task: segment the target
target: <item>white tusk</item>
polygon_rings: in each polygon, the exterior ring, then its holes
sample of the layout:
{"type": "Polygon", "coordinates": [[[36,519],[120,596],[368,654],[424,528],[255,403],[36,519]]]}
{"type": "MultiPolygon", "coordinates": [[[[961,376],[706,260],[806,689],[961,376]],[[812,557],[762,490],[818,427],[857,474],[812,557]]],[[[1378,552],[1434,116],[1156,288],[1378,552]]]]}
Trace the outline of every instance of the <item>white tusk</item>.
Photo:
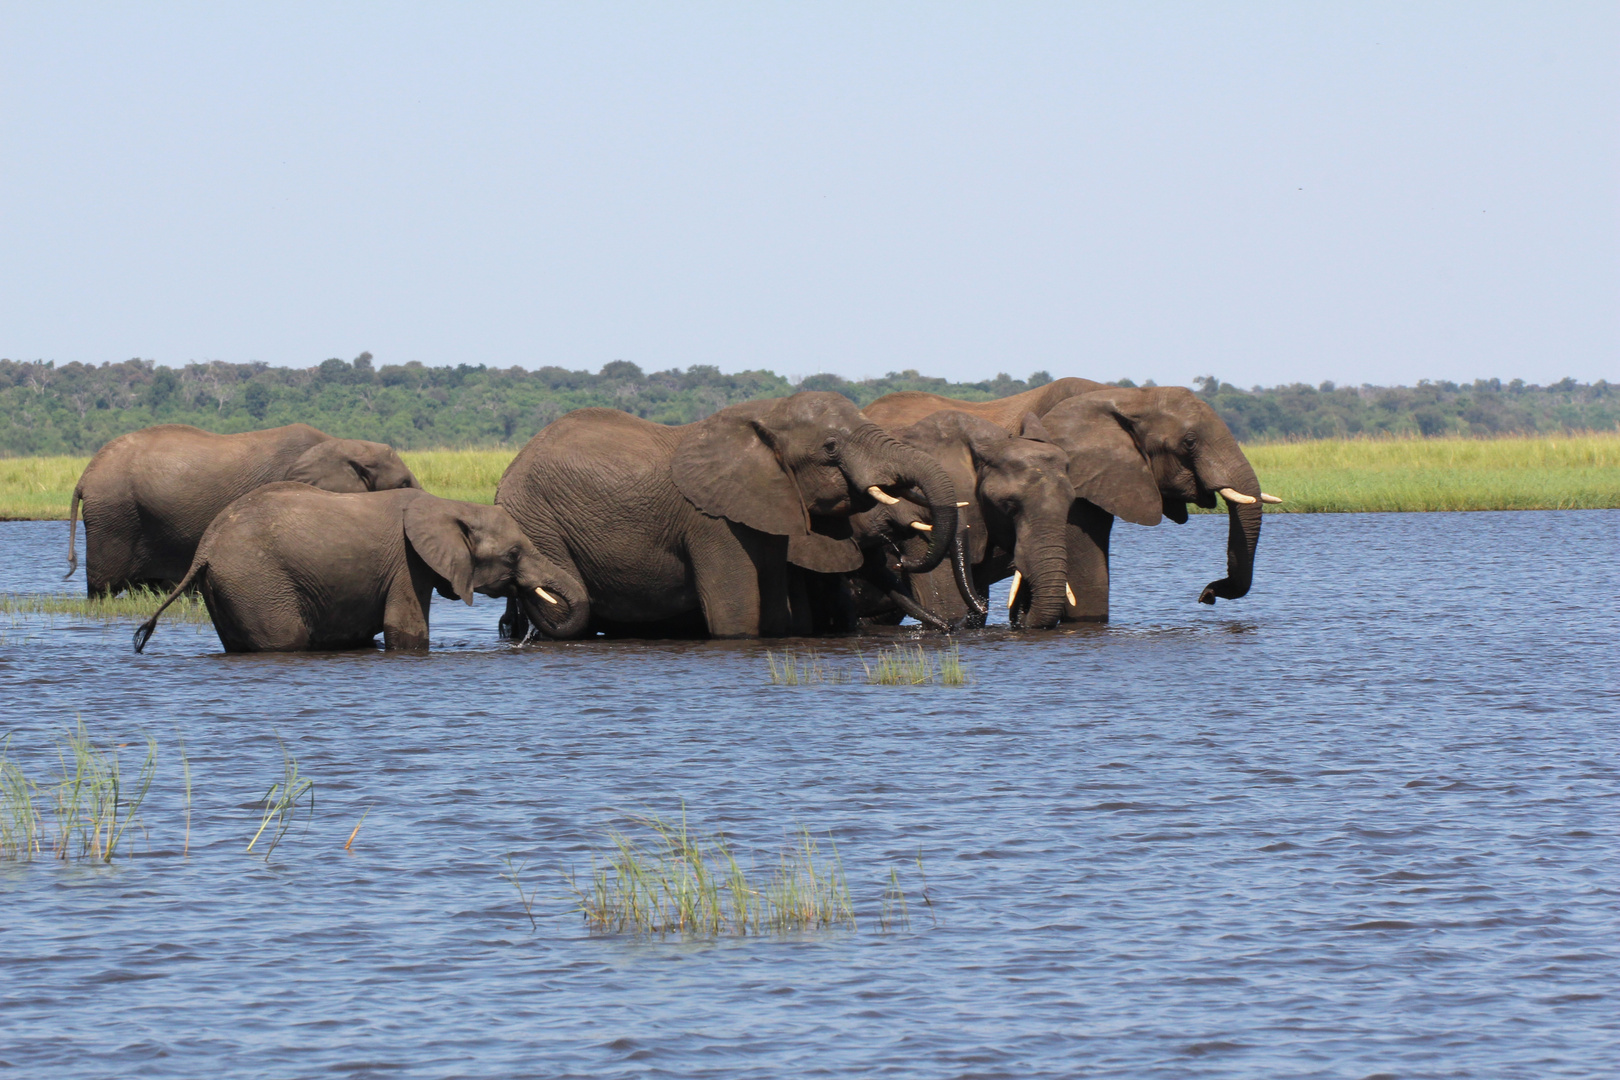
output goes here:
{"type": "Polygon", "coordinates": [[[1244,505],[1252,504],[1257,501],[1255,497],[1249,496],[1228,487],[1219,488],[1217,492],[1228,501],[1244,505]]]}
{"type": "Polygon", "coordinates": [[[1021,571],[1015,571],[1007,603],[1007,609],[1011,610],[1014,606],[1015,601],[1022,579],[1021,571]]]}
{"type": "Polygon", "coordinates": [[[1281,504],[1284,500],[1278,497],[1262,492],[1260,496],[1260,501],[1264,503],[1275,504],[1281,504]]]}
{"type": "Polygon", "coordinates": [[[924,522],[914,521],[909,524],[911,528],[921,531],[933,531],[933,525],[924,522]]]}
{"type": "Polygon", "coordinates": [[[558,604],[558,600],[542,588],[536,586],[535,591],[543,600],[554,605],[558,604]]]}
{"type": "Polygon", "coordinates": [[[958,508],[962,508],[966,507],[970,505],[970,503],[966,501],[959,501],[955,504],[958,508]]]}
{"type": "Polygon", "coordinates": [[[1078,606],[1076,598],[1069,584],[1065,581],[1065,589],[1067,601],[1070,606],[1078,606]]]}
{"type": "Polygon", "coordinates": [[[867,489],[868,494],[878,501],[887,505],[892,505],[897,504],[901,500],[884,492],[879,486],[873,485],[867,489]]]}

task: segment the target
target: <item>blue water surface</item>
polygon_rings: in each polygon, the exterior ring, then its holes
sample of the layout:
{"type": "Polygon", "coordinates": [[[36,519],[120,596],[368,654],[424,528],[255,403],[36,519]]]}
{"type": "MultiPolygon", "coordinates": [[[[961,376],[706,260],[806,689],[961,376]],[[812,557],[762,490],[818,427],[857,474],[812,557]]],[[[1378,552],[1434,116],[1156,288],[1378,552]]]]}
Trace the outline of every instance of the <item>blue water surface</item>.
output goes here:
{"type": "MultiPolygon", "coordinates": [[[[883,639],[815,643],[824,664],[857,677],[837,685],[771,686],[764,643],[582,642],[513,648],[496,638],[497,603],[435,603],[431,655],[224,656],[210,628],[163,624],[143,656],[130,651],[130,627],[61,617],[0,620],[0,706],[11,759],[44,786],[76,717],[132,771],[150,733],[160,748],[142,841],[112,864],[0,862],[0,1071],[16,1076],[739,1077],[1588,1077],[1620,1074],[1620,616],[1620,512],[1268,516],[1252,595],[1208,609],[1194,599],[1224,569],[1224,519],[1115,530],[1114,620],[1108,627],[1023,635],[998,626],[959,638],[970,686],[868,687],[859,673],[883,639]],[[592,936],[573,912],[560,875],[606,850],[606,831],[644,810],[679,815],[683,803],[694,826],[725,831],[766,868],[799,825],[836,844],[857,905],[857,928],[721,941],[592,936]],[[244,851],[283,762],[278,736],[316,784],[316,803],[267,862],[244,851]],[[892,867],[908,895],[910,930],[882,932],[879,904],[892,867]],[[194,784],[188,855],[179,752],[184,737],[194,784]],[[535,897],[532,928],[504,864],[510,854],[535,897]]],[[[0,592],[63,588],[65,525],[0,522],[0,592]]]]}

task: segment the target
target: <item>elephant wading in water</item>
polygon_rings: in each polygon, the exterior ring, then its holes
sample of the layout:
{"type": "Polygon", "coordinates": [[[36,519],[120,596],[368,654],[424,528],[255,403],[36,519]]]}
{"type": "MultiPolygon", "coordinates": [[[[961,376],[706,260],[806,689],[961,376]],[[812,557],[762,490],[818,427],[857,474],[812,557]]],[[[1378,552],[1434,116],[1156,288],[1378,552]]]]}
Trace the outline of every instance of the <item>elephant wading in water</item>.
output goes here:
{"type": "MultiPolygon", "coordinates": [[[[934,528],[929,544],[906,569],[925,573],[941,563],[957,524],[956,494],[946,471],[929,456],[892,438],[839,394],[804,391],[785,398],[735,404],[698,423],[671,428],[600,407],[571,412],[538,433],[507,468],[495,496],[545,556],[575,572],[590,593],[592,631],[748,638],[810,632],[813,625],[808,596],[794,567],[828,574],[851,571],[864,561],[847,518],[900,495],[928,508],[934,528]]],[[[511,636],[521,632],[523,613],[510,607],[502,628],[511,636]]]]}
{"type": "Polygon", "coordinates": [[[257,489],[230,504],[206,529],[185,577],[151,618],[134,632],[135,651],[142,651],[166,606],[194,583],[201,592],[223,647],[229,652],[334,650],[367,647],[380,631],[389,650],[427,648],[431,592],[472,604],[474,592],[513,599],[539,627],[561,636],[574,632],[589,614],[579,580],[542,556],[500,508],[443,499],[415,490],[352,494],[331,493],[300,483],[274,483],[257,489]]]}
{"type": "Polygon", "coordinates": [[[1065,607],[1065,621],[1107,621],[1109,600],[1108,545],[1114,516],[1142,525],[1154,525],[1165,515],[1179,524],[1188,521],[1187,503],[1213,510],[1218,494],[1225,502],[1229,519],[1226,577],[1210,582],[1198,596],[1201,604],[1243,597],[1250,590],[1264,504],[1283,501],[1261,491],[1256,475],[1232,433],[1207,402],[1183,387],[1111,389],[1073,397],[1055,406],[1040,421],[1051,440],[1069,454],[1069,475],[1078,496],[1068,530],[1069,575],[1075,598],[1065,607]]]}
{"type": "Polygon", "coordinates": [[[1025,603],[1019,624],[1039,628],[1054,626],[1063,614],[1067,592],[1067,521],[1076,496],[1068,475],[1068,455],[1045,438],[1037,420],[1027,414],[1024,437],[1014,436],[990,421],[956,410],[943,410],[893,433],[900,441],[924,451],[943,465],[961,499],[958,542],[950,562],[928,572],[907,573],[901,592],[927,613],[922,615],[892,596],[894,567],[889,564],[888,551],[914,555],[928,533],[920,534],[908,504],[876,507],[853,520],[867,550],[867,565],[851,577],[857,614],[885,623],[910,614],[926,625],[983,626],[989,584],[1013,574],[1019,575],[1025,603]]]}
{"type": "Polygon", "coordinates": [[[296,424],[267,430],[219,436],[187,425],[160,425],[124,435],[105,443],[86,467],[73,492],[69,525],[69,578],[76,569],[75,527],[81,506],[86,530],[86,572],[88,596],[110,595],[132,586],[170,587],[186,573],[202,535],[217,514],[236,499],[263,484],[293,480],[336,492],[362,492],[421,487],[395,451],[385,444],[332,437],[308,425],[296,424]]]}
{"type": "MultiPolygon", "coordinates": [[[[888,425],[910,422],[918,410],[929,406],[965,410],[998,424],[1014,435],[1024,430],[1031,413],[1040,421],[1040,435],[1069,454],[1069,477],[1076,494],[1067,530],[1069,592],[1061,620],[1068,622],[1106,622],[1109,614],[1109,539],[1115,515],[1140,525],[1155,525],[1164,515],[1181,524],[1188,521],[1187,502],[1213,509],[1217,493],[1226,501],[1229,517],[1227,576],[1206,586],[1198,599],[1204,603],[1243,597],[1250,588],[1260,529],[1261,503],[1282,501],[1261,492],[1254,472],[1229,429],[1209,405],[1184,387],[1120,388],[1067,377],[1031,391],[990,402],[969,403],[918,392],[887,394],[865,408],[868,415],[888,425]]],[[[1019,608],[1032,598],[1015,594],[1015,619],[1027,614],[1019,608]]]]}

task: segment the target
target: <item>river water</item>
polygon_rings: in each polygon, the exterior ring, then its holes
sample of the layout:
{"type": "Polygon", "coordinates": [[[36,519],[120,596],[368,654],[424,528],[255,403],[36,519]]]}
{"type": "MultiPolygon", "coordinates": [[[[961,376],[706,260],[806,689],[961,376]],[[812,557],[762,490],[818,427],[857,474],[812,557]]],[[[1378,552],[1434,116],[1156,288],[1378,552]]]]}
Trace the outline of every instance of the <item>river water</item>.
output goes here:
{"type": "MultiPolygon", "coordinates": [[[[1019,635],[994,626],[960,640],[970,686],[770,685],[764,644],[583,642],[512,649],[495,637],[496,601],[435,606],[432,655],[224,656],[210,628],[163,624],[143,656],[131,653],[129,629],[34,618],[0,625],[0,706],[13,760],[47,781],[58,739],[80,718],[96,741],[127,743],[125,769],[151,734],[161,766],[144,811],[148,839],[112,865],[0,862],[0,1073],[39,1077],[389,1076],[1398,1077],[1588,1077],[1620,1074],[1620,512],[1268,516],[1252,596],[1205,609],[1194,598],[1223,569],[1224,518],[1116,530],[1114,620],[1106,629],[1019,635]],[[558,875],[606,850],[606,830],[642,810],[678,815],[683,801],[693,824],[725,832],[769,861],[796,825],[836,840],[857,906],[858,928],[717,941],[592,936],[571,911],[558,875]],[[278,735],[316,786],[316,801],[267,862],[243,852],[283,760],[278,735]],[[882,933],[875,916],[891,866],[909,895],[911,930],[882,933]],[[195,796],[187,856],[177,736],[189,749],[195,796]],[[532,929],[502,862],[511,854],[536,895],[532,929]]],[[[0,522],[0,592],[59,588],[63,524],[0,522]]],[[[878,642],[822,643],[824,662],[848,670],[878,642]]]]}

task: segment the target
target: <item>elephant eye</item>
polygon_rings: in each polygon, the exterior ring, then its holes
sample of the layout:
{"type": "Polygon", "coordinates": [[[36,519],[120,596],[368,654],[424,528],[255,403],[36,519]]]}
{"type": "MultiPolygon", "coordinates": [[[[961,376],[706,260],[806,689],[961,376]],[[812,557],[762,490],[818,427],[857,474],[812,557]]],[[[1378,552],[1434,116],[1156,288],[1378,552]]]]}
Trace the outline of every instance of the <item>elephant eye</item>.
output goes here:
{"type": "Polygon", "coordinates": [[[829,455],[835,455],[838,447],[838,441],[836,436],[828,436],[823,443],[823,450],[829,455]]]}

